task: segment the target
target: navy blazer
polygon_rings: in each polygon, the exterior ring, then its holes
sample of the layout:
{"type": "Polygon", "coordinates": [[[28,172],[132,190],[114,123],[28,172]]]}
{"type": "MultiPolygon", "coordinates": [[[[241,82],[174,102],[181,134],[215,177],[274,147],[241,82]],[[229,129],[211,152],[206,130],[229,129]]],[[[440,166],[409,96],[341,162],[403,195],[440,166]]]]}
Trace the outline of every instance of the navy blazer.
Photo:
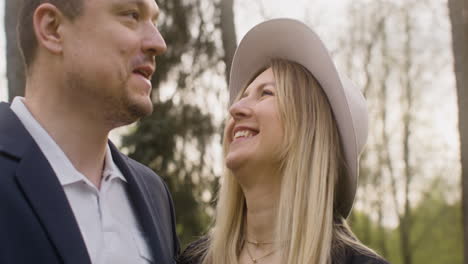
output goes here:
{"type": "MultiPolygon", "coordinates": [[[[63,189],[51,166],[33,139],[7,103],[0,103],[0,264],[56,264],[60,263],[73,264],[87,264],[91,263],[84,241],[63,189]]],[[[148,168],[120,153],[115,146],[109,143],[114,161],[128,181],[128,194],[147,240],[149,246],[152,251],[155,263],[165,264],[174,262],[179,250],[179,244],[176,235],[174,210],[170,193],[161,178],[148,168]]]]}

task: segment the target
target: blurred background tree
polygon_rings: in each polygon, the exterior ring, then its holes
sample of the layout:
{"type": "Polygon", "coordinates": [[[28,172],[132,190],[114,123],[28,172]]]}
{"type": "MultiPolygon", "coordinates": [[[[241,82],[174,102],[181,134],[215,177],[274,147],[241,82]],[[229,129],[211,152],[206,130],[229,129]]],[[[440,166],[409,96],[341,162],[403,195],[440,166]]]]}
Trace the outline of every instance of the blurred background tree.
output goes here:
{"type": "Polygon", "coordinates": [[[454,70],[456,79],[456,83],[458,104],[458,112],[460,143],[460,150],[462,169],[461,181],[463,214],[462,215],[463,224],[464,250],[464,263],[468,264],[468,119],[465,117],[468,112],[468,5],[467,1],[461,0],[448,0],[449,15],[452,26],[452,41],[454,57],[454,70]]]}
{"type": "MultiPolygon", "coordinates": [[[[450,51],[447,46],[450,35],[446,34],[448,26],[446,3],[422,0],[399,1],[377,0],[373,1],[357,1],[350,4],[348,10],[348,25],[336,55],[346,67],[345,71],[361,87],[368,101],[370,116],[369,142],[361,158],[360,187],[356,209],[349,219],[360,240],[370,245],[393,263],[411,264],[416,263],[461,263],[461,238],[452,232],[452,236],[444,236],[444,243],[455,246],[447,248],[439,245],[434,239],[455,229],[460,231],[461,225],[439,224],[447,212],[458,208],[453,201],[457,199],[458,181],[451,180],[449,184],[442,184],[444,177],[458,174],[458,167],[449,165],[454,164],[453,155],[441,155],[448,146],[429,139],[441,137],[430,129],[435,115],[441,113],[433,111],[439,100],[448,94],[446,90],[437,89],[436,81],[444,79],[444,73],[450,70],[450,51]],[[386,228],[391,218],[397,228],[386,228]],[[433,36],[447,36],[440,39],[433,36]]],[[[453,218],[457,214],[448,214],[453,218]]],[[[453,222],[459,219],[451,218],[453,222]]]]}
{"type": "Polygon", "coordinates": [[[5,23],[6,42],[7,52],[6,50],[8,89],[9,101],[12,101],[14,97],[20,95],[24,95],[25,78],[23,62],[17,43],[17,34],[16,30],[17,20],[19,9],[21,1],[13,0],[6,0],[5,5],[5,10],[6,10],[4,19],[5,23]]]}

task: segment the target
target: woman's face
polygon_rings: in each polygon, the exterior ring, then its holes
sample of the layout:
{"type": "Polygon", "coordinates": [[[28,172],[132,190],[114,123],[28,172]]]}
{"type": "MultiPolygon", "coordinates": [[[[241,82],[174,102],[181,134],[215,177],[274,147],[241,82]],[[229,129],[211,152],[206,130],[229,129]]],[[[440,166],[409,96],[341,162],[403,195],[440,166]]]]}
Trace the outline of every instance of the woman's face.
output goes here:
{"type": "Polygon", "coordinates": [[[246,166],[254,170],[260,166],[275,166],[280,159],[281,145],[283,138],[283,131],[278,112],[276,83],[274,77],[272,69],[269,68],[257,76],[254,80],[243,93],[239,100],[234,103],[229,109],[231,117],[227,124],[225,134],[227,146],[226,166],[234,172],[246,166]]]}

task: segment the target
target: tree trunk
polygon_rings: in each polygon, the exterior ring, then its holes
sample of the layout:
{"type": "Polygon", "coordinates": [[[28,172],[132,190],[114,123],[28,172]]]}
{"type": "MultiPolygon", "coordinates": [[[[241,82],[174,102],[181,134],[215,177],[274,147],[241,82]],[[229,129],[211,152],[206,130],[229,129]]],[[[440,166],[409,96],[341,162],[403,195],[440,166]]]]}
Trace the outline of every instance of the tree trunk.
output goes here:
{"type": "Polygon", "coordinates": [[[16,96],[24,96],[25,78],[24,66],[22,57],[19,50],[17,43],[17,32],[16,30],[19,7],[21,1],[13,0],[6,0],[5,5],[5,26],[6,36],[7,58],[7,70],[8,88],[9,102],[16,96]]]}
{"type": "Polygon", "coordinates": [[[400,219],[400,235],[402,258],[404,264],[412,264],[413,254],[411,242],[412,217],[411,212],[411,206],[409,197],[410,193],[410,188],[414,174],[410,160],[411,160],[412,150],[410,143],[412,135],[411,125],[414,121],[413,114],[414,98],[413,91],[414,88],[411,79],[411,70],[413,66],[413,55],[412,46],[413,40],[412,35],[413,31],[410,19],[410,14],[408,9],[403,9],[404,23],[404,31],[406,39],[404,43],[404,63],[403,67],[404,77],[402,75],[403,93],[404,106],[403,115],[403,152],[404,174],[404,203],[403,214],[400,219]]]}
{"type": "Polygon", "coordinates": [[[468,45],[468,4],[463,0],[448,0],[449,14],[452,26],[452,37],[454,60],[454,66],[456,77],[456,81],[458,101],[459,134],[460,136],[462,178],[461,182],[462,186],[462,208],[464,235],[464,263],[468,264],[468,120],[465,115],[468,111],[468,45]]]}
{"type": "Polygon", "coordinates": [[[233,6],[233,0],[221,0],[221,18],[222,38],[224,50],[224,60],[226,67],[225,75],[227,84],[229,81],[229,77],[232,60],[237,46],[237,42],[235,28],[233,6]]]}

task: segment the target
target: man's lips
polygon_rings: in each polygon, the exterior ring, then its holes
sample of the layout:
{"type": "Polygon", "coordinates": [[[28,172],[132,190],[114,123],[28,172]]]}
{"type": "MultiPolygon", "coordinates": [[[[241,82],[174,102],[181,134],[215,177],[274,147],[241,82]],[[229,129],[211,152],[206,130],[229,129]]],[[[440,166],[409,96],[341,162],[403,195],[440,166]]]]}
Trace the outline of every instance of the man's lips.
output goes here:
{"type": "Polygon", "coordinates": [[[149,80],[151,80],[153,74],[155,70],[155,68],[153,65],[145,64],[146,65],[141,65],[137,67],[133,70],[133,73],[138,74],[149,80]]]}

